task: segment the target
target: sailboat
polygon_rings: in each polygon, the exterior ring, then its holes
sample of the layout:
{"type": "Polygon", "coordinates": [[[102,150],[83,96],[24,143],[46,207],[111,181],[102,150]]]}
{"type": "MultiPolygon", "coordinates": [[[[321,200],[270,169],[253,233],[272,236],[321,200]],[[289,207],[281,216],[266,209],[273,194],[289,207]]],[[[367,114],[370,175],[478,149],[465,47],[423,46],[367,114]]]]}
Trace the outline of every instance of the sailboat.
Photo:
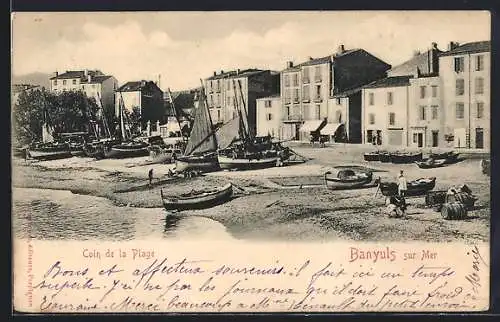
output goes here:
{"type": "MultiPolygon", "coordinates": [[[[284,158],[283,154],[284,150],[279,143],[273,143],[271,136],[263,137],[256,137],[249,129],[248,122],[245,122],[246,116],[246,111],[240,81],[238,81],[240,93],[244,111],[240,107],[237,99],[234,100],[235,108],[237,112],[237,116],[221,127],[217,133],[218,143],[219,141],[218,161],[221,169],[231,170],[229,169],[246,170],[273,167],[278,163],[278,160],[284,158]]],[[[233,85],[234,93],[236,93],[236,86],[233,79],[233,85]]]]}
{"type": "Polygon", "coordinates": [[[93,141],[88,141],[84,144],[83,149],[84,154],[88,157],[96,158],[97,159],[101,159],[105,157],[104,150],[109,150],[111,146],[120,142],[120,140],[116,138],[112,137],[106,117],[103,108],[102,101],[98,93],[98,97],[97,101],[99,104],[99,111],[98,120],[100,117],[101,125],[97,122],[93,121],[90,122],[90,127],[92,130],[94,137],[93,141]]]}
{"type": "Polygon", "coordinates": [[[38,160],[52,160],[72,157],[70,146],[68,143],[55,141],[53,135],[54,130],[50,123],[47,111],[45,109],[44,114],[44,122],[42,126],[42,142],[34,143],[30,144],[26,150],[26,157],[38,160]]]}
{"type": "Polygon", "coordinates": [[[219,170],[219,167],[217,155],[217,142],[213,125],[208,106],[203,86],[198,100],[199,104],[195,110],[194,121],[186,147],[183,155],[176,158],[176,173],[182,173],[194,171],[199,172],[209,172],[219,170]]]}
{"type": "Polygon", "coordinates": [[[109,146],[104,148],[104,154],[106,158],[128,158],[133,157],[148,156],[148,148],[149,144],[143,141],[133,139],[129,129],[127,129],[125,125],[126,119],[124,108],[124,103],[122,95],[120,98],[119,111],[120,109],[120,122],[121,128],[122,142],[114,145],[109,146]]]}

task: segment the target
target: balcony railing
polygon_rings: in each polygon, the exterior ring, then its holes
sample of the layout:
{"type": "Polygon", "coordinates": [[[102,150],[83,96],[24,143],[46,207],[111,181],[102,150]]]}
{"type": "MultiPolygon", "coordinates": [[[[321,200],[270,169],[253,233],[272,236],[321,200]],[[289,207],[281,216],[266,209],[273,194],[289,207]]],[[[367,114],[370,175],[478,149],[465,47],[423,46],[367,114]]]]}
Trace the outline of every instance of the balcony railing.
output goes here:
{"type": "Polygon", "coordinates": [[[302,102],[308,103],[309,101],[310,103],[310,98],[308,97],[304,97],[302,100],[302,102]]]}
{"type": "Polygon", "coordinates": [[[315,82],[318,82],[316,83],[321,82],[322,82],[322,77],[320,76],[315,76],[315,82]]]}
{"type": "Polygon", "coordinates": [[[309,77],[305,77],[302,79],[304,84],[310,83],[310,81],[309,77]]]}
{"type": "Polygon", "coordinates": [[[293,100],[294,103],[299,103],[300,102],[299,97],[294,97],[293,100]]]}
{"type": "Polygon", "coordinates": [[[314,102],[322,102],[323,100],[321,96],[317,96],[314,98],[314,102]]]}
{"type": "Polygon", "coordinates": [[[287,105],[291,104],[291,102],[290,98],[288,98],[284,100],[284,104],[287,105]]]}

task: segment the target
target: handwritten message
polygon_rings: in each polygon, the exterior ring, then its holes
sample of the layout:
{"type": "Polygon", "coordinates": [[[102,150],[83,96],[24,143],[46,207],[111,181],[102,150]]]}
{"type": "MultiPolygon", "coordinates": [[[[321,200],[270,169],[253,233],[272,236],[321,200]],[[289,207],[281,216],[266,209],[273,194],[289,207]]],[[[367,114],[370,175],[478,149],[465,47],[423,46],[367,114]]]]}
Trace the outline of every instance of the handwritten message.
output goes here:
{"type": "Polygon", "coordinates": [[[344,244],[255,245],[249,244],[234,245],[202,243],[197,245],[164,243],[145,244],[138,248],[127,244],[102,244],[92,247],[92,243],[79,243],[57,247],[49,242],[17,241],[15,245],[15,302],[17,310],[31,312],[234,312],[242,311],[259,312],[271,311],[294,312],[321,311],[476,311],[488,309],[489,296],[489,261],[487,245],[441,245],[427,244],[384,246],[366,244],[360,247],[344,244]]]}

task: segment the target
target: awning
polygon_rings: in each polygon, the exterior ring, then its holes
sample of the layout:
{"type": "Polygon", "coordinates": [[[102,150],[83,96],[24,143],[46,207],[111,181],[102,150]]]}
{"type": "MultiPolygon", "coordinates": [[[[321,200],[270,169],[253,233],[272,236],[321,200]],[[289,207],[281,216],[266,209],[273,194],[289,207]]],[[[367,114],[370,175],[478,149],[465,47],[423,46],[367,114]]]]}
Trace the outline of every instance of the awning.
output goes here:
{"type": "Polygon", "coordinates": [[[342,123],[327,123],[323,129],[321,129],[320,134],[323,135],[334,135],[338,129],[340,127],[345,125],[342,123]]]}
{"type": "Polygon", "coordinates": [[[323,120],[311,120],[309,121],[305,121],[304,123],[299,130],[301,132],[312,132],[317,131],[322,124],[323,122],[323,120]]]}

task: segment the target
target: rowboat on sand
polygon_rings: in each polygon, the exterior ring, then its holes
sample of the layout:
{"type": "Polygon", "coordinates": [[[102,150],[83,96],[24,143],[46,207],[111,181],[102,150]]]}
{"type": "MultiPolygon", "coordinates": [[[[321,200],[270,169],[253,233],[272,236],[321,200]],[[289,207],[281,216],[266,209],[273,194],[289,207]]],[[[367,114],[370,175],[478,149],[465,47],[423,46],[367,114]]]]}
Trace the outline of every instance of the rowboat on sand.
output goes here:
{"type": "Polygon", "coordinates": [[[408,153],[396,152],[394,153],[390,153],[390,158],[392,163],[399,164],[413,163],[413,162],[422,160],[422,154],[421,152],[417,153],[408,153]]]}
{"type": "MultiPolygon", "coordinates": [[[[407,187],[406,196],[419,196],[424,195],[428,192],[435,188],[436,181],[436,177],[431,177],[429,178],[421,178],[417,179],[407,182],[407,187]]],[[[378,183],[379,189],[384,196],[392,196],[398,194],[398,184],[395,182],[383,182],[380,178],[375,181],[378,183]]]]}
{"type": "Polygon", "coordinates": [[[370,183],[372,182],[372,172],[356,172],[350,169],[346,169],[344,170],[340,170],[336,175],[329,171],[325,173],[324,177],[325,183],[327,188],[331,190],[338,190],[353,189],[365,187],[371,187],[370,183]]]}
{"type": "Polygon", "coordinates": [[[160,190],[164,208],[168,211],[176,210],[177,211],[187,210],[204,209],[225,203],[230,199],[233,193],[233,185],[229,183],[222,187],[212,190],[206,190],[196,191],[194,190],[188,193],[182,194],[176,197],[165,196],[162,189],[160,190]]]}
{"type": "Polygon", "coordinates": [[[424,169],[436,168],[444,166],[446,162],[447,161],[443,159],[439,160],[435,160],[431,158],[420,161],[416,161],[414,162],[419,168],[424,169]]]}

